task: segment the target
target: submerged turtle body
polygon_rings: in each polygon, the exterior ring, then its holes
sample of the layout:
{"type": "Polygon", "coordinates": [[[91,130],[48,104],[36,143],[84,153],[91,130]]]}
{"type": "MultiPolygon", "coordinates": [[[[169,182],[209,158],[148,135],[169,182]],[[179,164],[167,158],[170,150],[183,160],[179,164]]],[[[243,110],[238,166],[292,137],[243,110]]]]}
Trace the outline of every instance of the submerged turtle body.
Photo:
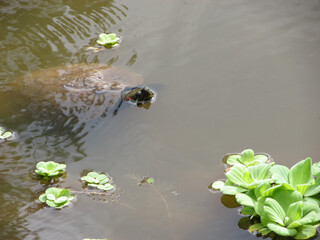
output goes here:
{"type": "Polygon", "coordinates": [[[132,88],[141,85],[143,81],[143,77],[138,73],[133,72],[112,66],[100,64],[76,64],[72,65],[55,67],[44,70],[31,72],[25,75],[22,80],[18,82],[18,87],[24,95],[31,97],[33,104],[29,108],[37,115],[44,115],[47,111],[58,112],[68,118],[77,118],[77,122],[83,123],[98,117],[105,117],[111,110],[114,115],[121,104],[121,94],[122,90],[132,88]]]}
{"type": "Polygon", "coordinates": [[[108,65],[96,64],[77,64],[73,65],[55,67],[40,71],[31,72],[23,77],[23,91],[27,91],[26,94],[34,94],[37,92],[47,94],[59,92],[63,92],[63,90],[78,92],[96,93],[117,92],[129,87],[134,87],[142,84],[143,78],[140,74],[108,65]]]}

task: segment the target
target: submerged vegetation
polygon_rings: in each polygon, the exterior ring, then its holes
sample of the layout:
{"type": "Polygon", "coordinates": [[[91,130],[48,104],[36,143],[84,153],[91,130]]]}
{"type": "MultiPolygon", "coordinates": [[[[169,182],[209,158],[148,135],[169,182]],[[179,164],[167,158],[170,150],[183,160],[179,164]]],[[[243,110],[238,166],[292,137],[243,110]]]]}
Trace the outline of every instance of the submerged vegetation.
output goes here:
{"type": "Polygon", "coordinates": [[[275,233],[281,236],[285,236],[292,237],[296,239],[308,239],[316,234],[316,229],[320,224],[320,202],[319,198],[320,188],[320,174],[319,163],[312,164],[311,157],[299,162],[289,169],[285,166],[277,165],[273,162],[267,163],[268,159],[259,155],[255,155],[251,149],[246,149],[241,154],[228,156],[232,160],[226,162],[231,166],[229,171],[225,174],[227,179],[224,181],[215,181],[211,186],[213,189],[220,190],[223,194],[234,195],[237,203],[243,206],[241,214],[250,216],[251,221],[250,232],[256,231],[263,235],[267,235],[271,233],[275,233]]]}

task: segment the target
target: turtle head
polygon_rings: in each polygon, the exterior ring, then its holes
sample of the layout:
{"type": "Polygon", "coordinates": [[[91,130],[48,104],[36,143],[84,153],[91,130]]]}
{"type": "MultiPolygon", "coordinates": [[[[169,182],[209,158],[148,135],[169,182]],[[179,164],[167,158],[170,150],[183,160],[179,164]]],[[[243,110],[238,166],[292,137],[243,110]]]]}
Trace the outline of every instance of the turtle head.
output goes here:
{"type": "Polygon", "coordinates": [[[151,103],[155,101],[156,96],[155,92],[151,90],[147,87],[137,87],[130,90],[130,91],[125,93],[124,98],[125,101],[130,103],[135,104],[139,107],[143,107],[147,109],[150,107],[151,103]]]}

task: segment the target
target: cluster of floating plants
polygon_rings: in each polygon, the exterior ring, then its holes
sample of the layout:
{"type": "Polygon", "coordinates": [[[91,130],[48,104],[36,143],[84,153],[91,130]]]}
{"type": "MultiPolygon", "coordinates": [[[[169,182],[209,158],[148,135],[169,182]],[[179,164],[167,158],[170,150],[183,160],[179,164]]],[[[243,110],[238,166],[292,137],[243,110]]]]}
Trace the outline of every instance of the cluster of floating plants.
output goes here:
{"type": "MultiPolygon", "coordinates": [[[[71,195],[69,189],[64,189],[52,187],[47,189],[44,193],[39,196],[39,200],[44,203],[53,208],[60,209],[70,204],[70,203],[75,197],[71,195]]],[[[65,173],[66,165],[57,163],[52,161],[42,162],[37,163],[36,167],[35,172],[38,176],[49,180],[61,175],[65,173]]],[[[87,186],[95,187],[101,190],[108,191],[112,190],[116,187],[111,183],[111,178],[104,174],[100,174],[96,172],[90,172],[85,176],[80,179],[84,181],[89,185],[87,186]]],[[[86,192],[77,192],[82,193],[88,193],[86,192]]]]}
{"type": "Polygon", "coordinates": [[[90,172],[85,176],[80,179],[86,182],[88,186],[96,188],[107,191],[114,189],[114,187],[111,183],[110,180],[111,180],[108,176],[104,174],[100,174],[96,172],[90,172]]]}
{"type": "Polygon", "coordinates": [[[99,35],[99,40],[98,38],[97,43],[104,46],[108,48],[113,48],[119,46],[121,38],[120,37],[115,34],[117,33],[113,33],[105,34],[107,33],[103,33],[99,35]]]}
{"type": "Polygon", "coordinates": [[[53,162],[53,161],[44,162],[42,161],[43,162],[39,162],[36,164],[36,168],[35,173],[41,176],[48,177],[53,177],[58,176],[64,173],[66,168],[66,165],[53,162]]]}
{"type": "Polygon", "coordinates": [[[311,157],[297,163],[290,169],[285,166],[275,164],[275,162],[271,162],[267,155],[262,154],[258,155],[254,154],[253,150],[248,149],[239,154],[229,155],[226,162],[229,166],[225,173],[226,177],[226,181],[216,181],[210,186],[214,189],[219,190],[224,194],[229,195],[234,195],[238,204],[242,205],[241,214],[250,216],[249,232],[257,232],[263,235],[278,234],[276,235],[291,237],[295,239],[307,239],[313,236],[317,233],[317,228],[320,224],[320,162],[312,164],[311,157]]]}

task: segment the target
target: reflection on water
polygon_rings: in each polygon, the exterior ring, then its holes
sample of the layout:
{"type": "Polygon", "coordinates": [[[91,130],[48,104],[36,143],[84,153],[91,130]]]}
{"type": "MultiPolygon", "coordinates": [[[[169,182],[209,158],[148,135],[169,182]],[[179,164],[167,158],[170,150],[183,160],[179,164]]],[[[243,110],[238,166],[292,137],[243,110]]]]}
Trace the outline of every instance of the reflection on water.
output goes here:
{"type": "MultiPolygon", "coordinates": [[[[6,141],[1,143],[0,166],[0,205],[0,239],[40,239],[37,233],[30,230],[26,218],[42,207],[35,200],[44,189],[39,182],[31,178],[30,174],[34,169],[36,162],[43,160],[53,160],[59,162],[77,161],[86,156],[84,145],[85,137],[92,127],[112,112],[119,102],[119,94],[80,94],[41,86],[36,83],[29,84],[27,90],[21,87],[21,83],[27,83],[26,78],[20,77],[37,69],[45,69],[49,66],[62,65],[75,62],[99,62],[99,58],[103,58],[102,62],[111,64],[116,62],[119,58],[116,52],[103,51],[96,53],[81,51],[86,46],[94,46],[97,37],[101,32],[111,31],[122,32],[120,24],[126,17],[128,9],[125,5],[111,1],[100,0],[94,1],[37,1],[4,0],[0,2],[0,117],[0,125],[18,132],[19,138],[15,141],[6,141]]],[[[129,56],[128,65],[133,65],[137,57],[137,52],[133,50],[132,56],[129,56]]],[[[35,79],[40,77],[47,78],[54,70],[41,72],[35,79]]]]}
{"type": "MultiPolygon", "coordinates": [[[[0,79],[3,84],[9,77],[48,66],[52,66],[52,62],[67,63],[71,63],[86,60],[87,55],[79,54],[79,50],[86,45],[94,45],[97,37],[101,33],[108,31],[122,32],[121,26],[114,28],[126,18],[128,9],[125,5],[111,1],[100,0],[96,1],[33,1],[5,0],[0,2],[0,17],[1,27],[0,46],[6,51],[0,51],[0,69],[2,74],[0,79]]],[[[113,57],[110,61],[115,62],[117,57],[113,57]]]]}

